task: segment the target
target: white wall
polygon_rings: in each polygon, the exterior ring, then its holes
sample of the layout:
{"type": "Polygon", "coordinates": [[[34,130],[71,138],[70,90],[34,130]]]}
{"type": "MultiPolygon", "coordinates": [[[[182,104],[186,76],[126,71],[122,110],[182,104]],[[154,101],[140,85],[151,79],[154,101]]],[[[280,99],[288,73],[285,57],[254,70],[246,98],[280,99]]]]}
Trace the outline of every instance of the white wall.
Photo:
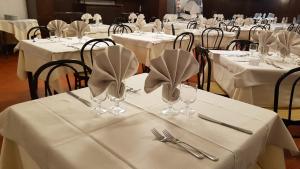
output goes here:
{"type": "Polygon", "coordinates": [[[0,0],[0,17],[2,20],[4,16],[2,15],[6,14],[18,16],[18,19],[22,19],[27,18],[28,15],[27,14],[26,0],[0,0]]]}

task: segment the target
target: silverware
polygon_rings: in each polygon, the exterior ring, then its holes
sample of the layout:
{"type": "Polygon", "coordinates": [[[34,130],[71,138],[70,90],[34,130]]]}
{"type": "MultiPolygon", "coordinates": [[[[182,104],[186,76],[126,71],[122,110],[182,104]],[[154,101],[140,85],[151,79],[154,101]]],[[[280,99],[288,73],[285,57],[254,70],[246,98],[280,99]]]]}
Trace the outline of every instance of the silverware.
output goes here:
{"type": "Polygon", "coordinates": [[[273,61],[269,60],[265,60],[265,64],[266,63],[275,67],[275,68],[284,69],[280,66],[276,65],[273,61]]]}
{"type": "Polygon", "coordinates": [[[213,161],[217,161],[220,160],[216,157],[210,154],[198,149],[191,145],[176,138],[169,132],[165,129],[164,128],[163,133],[168,139],[169,139],[179,144],[182,143],[180,144],[184,144],[190,147],[204,156],[209,159],[213,161]]]}
{"type": "Polygon", "coordinates": [[[166,137],[162,135],[154,128],[152,129],[151,130],[152,134],[156,137],[157,140],[164,143],[169,142],[177,145],[182,148],[187,152],[199,159],[203,159],[204,158],[203,155],[197,152],[195,152],[182,145],[178,143],[174,142],[166,137]]]}
{"type": "Polygon", "coordinates": [[[250,130],[249,130],[239,127],[235,126],[219,121],[212,118],[199,113],[198,112],[198,117],[205,120],[218,124],[223,126],[228,127],[241,132],[252,135],[254,133],[250,130]]]}
{"type": "Polygon", "coordinates": [[[70,91],[67,91],[66,93],[75,98],[79,101],[86,105],[86,106],[91,107],[92,105],[90,102],[76,95],[70,91]]]}
{"type": "Polygon", "coordinates": [[[126,92],[137,93],[142,89],[135,89],[131,87],[130,87],[126,89],[126,92]]]}

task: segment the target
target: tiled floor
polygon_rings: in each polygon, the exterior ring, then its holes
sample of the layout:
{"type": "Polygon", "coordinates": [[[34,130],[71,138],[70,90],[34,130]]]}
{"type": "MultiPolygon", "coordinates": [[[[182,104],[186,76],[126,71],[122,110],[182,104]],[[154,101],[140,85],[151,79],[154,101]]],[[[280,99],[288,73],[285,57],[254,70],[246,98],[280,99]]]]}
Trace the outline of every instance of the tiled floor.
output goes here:
{"type": "MultiPolygon", "coordinates": [[[[16,74],[17,66],[17,54],[12,55],[14,56],[6,56],[0,55],[0,108],[0,112],[6,108],[7,107],[11,105],[30,100],[30,97],[28,91],[27,81],[25,81],[19,80],[16,74]]],[[[288,152],[287,154],[286,152],[286,159],[287,169],[300,169],[300,156],[296,157],[291,157],[288,152]]],[[[294,129],[296,133],[300,133],[300,126],[294,129]]],[[[300,146],[300,139],[295,139],[295,140],[297,144],[299,148],[300,146]]],[[[1,137],[0,139],[0,144],[1,142],[1,137]]]]}

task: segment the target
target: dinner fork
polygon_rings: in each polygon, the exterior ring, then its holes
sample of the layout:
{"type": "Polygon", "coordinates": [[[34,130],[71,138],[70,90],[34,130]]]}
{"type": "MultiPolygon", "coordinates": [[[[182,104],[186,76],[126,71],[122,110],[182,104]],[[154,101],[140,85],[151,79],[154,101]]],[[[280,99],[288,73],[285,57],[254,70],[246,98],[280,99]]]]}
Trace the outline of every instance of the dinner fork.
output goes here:
{"type": "Polygon", "coordinates": [[[219,160],[218,158],[203,151],[198,149],[191,145],[176,138],[169,132],[165,129],[162,131],[164,135],[165,135],[167,139],[173,141],[171,142],[176,142],[178,144],[185,144],[185,145],[190,147],[194,149],[194,150],[198,152],[209,159],[213,161],[217,161],[219,160]]]}
{"type": "Polygon", "coordinates": [[[177,145],[182,148],[186,151],[194,156],[199,159],[203,159],[204,158],[203,155],[197,152],[195,152],[182,145],[175,142],[173,142],[166,137],[162,135],[154,128],[152,129],[151,130],[152,134],[156,137],[157,140],[164,143],[169,142],[177,145]]]}

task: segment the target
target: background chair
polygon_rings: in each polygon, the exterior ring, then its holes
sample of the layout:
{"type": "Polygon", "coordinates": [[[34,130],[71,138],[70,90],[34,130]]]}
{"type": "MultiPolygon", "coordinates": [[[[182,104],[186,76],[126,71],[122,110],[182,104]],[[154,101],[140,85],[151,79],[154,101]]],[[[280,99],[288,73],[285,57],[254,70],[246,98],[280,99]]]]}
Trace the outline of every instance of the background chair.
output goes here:
{"type": "Polygon", "coordinates": [[[194,42],[194,34],[190,32],[184,32],[180,34],[175,38],[175,39],[173,43],[173,49],[179,49],[177,48],[181,49],[185,47],[186,45],[186,49],[185,50],[190,52],[193,46],[194,42]]]}
{"type": "Polygon", "coordinates": [[[31,40],[32,39],[39,37],[44,38],[49,38],[50,36],[48,28],[45,26],[35,26],[37,27],[32,27],[32,28],[28,30],[27,35],[27,39],[31,40]]]}
{"type": "MultiPolygon", "coordinates": [[[[78,73],[78,68],[82,68],[87,70],[90,74],[92,71],[90,68],[80,61],[76,60],[59,60],[57,61],[52,61],[45,64],[38,68],[33,77],[32,88],[33,86],[33,92],[32,99],[37,99],[41,96],[39,93],[39,87],[40,75],[46,73],[46,78],[44,82],[45,93],[44,94],[45,97],[58,93],[58,91],[54,89],[51,85],[50,79],[52,78],[56,71],[60,71],[61,69],[65,70],[67,69],[74,74],[78,73]]],[[[68,86],[68,90],[70,91],[71,90],[76,89],[76,84],[72,85],[74,86],[68,86]]]]}
{"type": "Polygon", "coordinates": [[[287,29],[287,31],[293,31],[295,27],[294,23],[292,23],[292,25],[291,23],[287,29]]]}
{"type": "Polygon", "coordinates": [[[197,25],[198,25],[196,21],[189,21],[187,25],[187,29],[197,29],[197,25]]]}
{"type": "Polygon", "coordinates": [[[127,25],[123,24],[120,24],[116,25],[113,29],[113,34],[118,34],[127,33],[131,33],[134,31],[127,25]]]}
{"type": "Polygon", "coordinates": [[[251,43],[255,43],[249,40],[242,40],[236,39],[232,41],[231,41],[226,48],[226,50],[238,50],[245,51],[249,51],[249,47],[251,43]]]}
{"type": "Polygon", "coordinates": [[[221,28],[213,27],[209,27],[211,28],[207,28],[202,32],[201,41],[202,46],[208,49],[213,49],[217,50],[220,49],[220,46],[224,36],[224,33],[222,29],[221,28]]]}
{"type": "Polygon", "coordinates": [[[281,76],[276,83],[275,87],[274,96],[274,105],[273,110],[277,113],[279,114],[286,126],[295,125],[300,125],[300,108],[295,108],[293,105],[294,102],[293,101],[295,93],[296,92],[300,93],[298,88],[297,90],[297,86],[299,89],[300,74],[299,76],[300,71],[300,67],[299,67],[291,70],[281,76]],[[288,108],[286,109],[279,108],[279,100],[281,84],[282,86],[286,80],[292,81],[291,85],[291,91],[290,95],[288,108]],[[292,79],[290,78],[293,77],[292,79]]]}
{"type": "Polygon", "coordinates": [[[128,22],[126,21],[128,20],[124,17],[116,17],[113,22],[115,24],[119,24],[128,22]]]}
{"type": "Polygon", "coordinates": [[[252,26],[250,29],[249,33],[248,40],[251,40],[252,35],[257,31],[262,30],[266,30],[266,28],[262,25],[254,25],[256,26],[252,26]]]}
{"type": "Polygon", "coordinates": [[[224,22],[219,22],[219,29],[220,27],[223,31],[227,31],[227,24],[224,22]]]}
{"type": "Polygon", "coordinates": [[[238,39],[240,34],[240,27],[238,26],[233,26],[227,31],[232,32],[236,32],[236,39],[238,39]]]}

